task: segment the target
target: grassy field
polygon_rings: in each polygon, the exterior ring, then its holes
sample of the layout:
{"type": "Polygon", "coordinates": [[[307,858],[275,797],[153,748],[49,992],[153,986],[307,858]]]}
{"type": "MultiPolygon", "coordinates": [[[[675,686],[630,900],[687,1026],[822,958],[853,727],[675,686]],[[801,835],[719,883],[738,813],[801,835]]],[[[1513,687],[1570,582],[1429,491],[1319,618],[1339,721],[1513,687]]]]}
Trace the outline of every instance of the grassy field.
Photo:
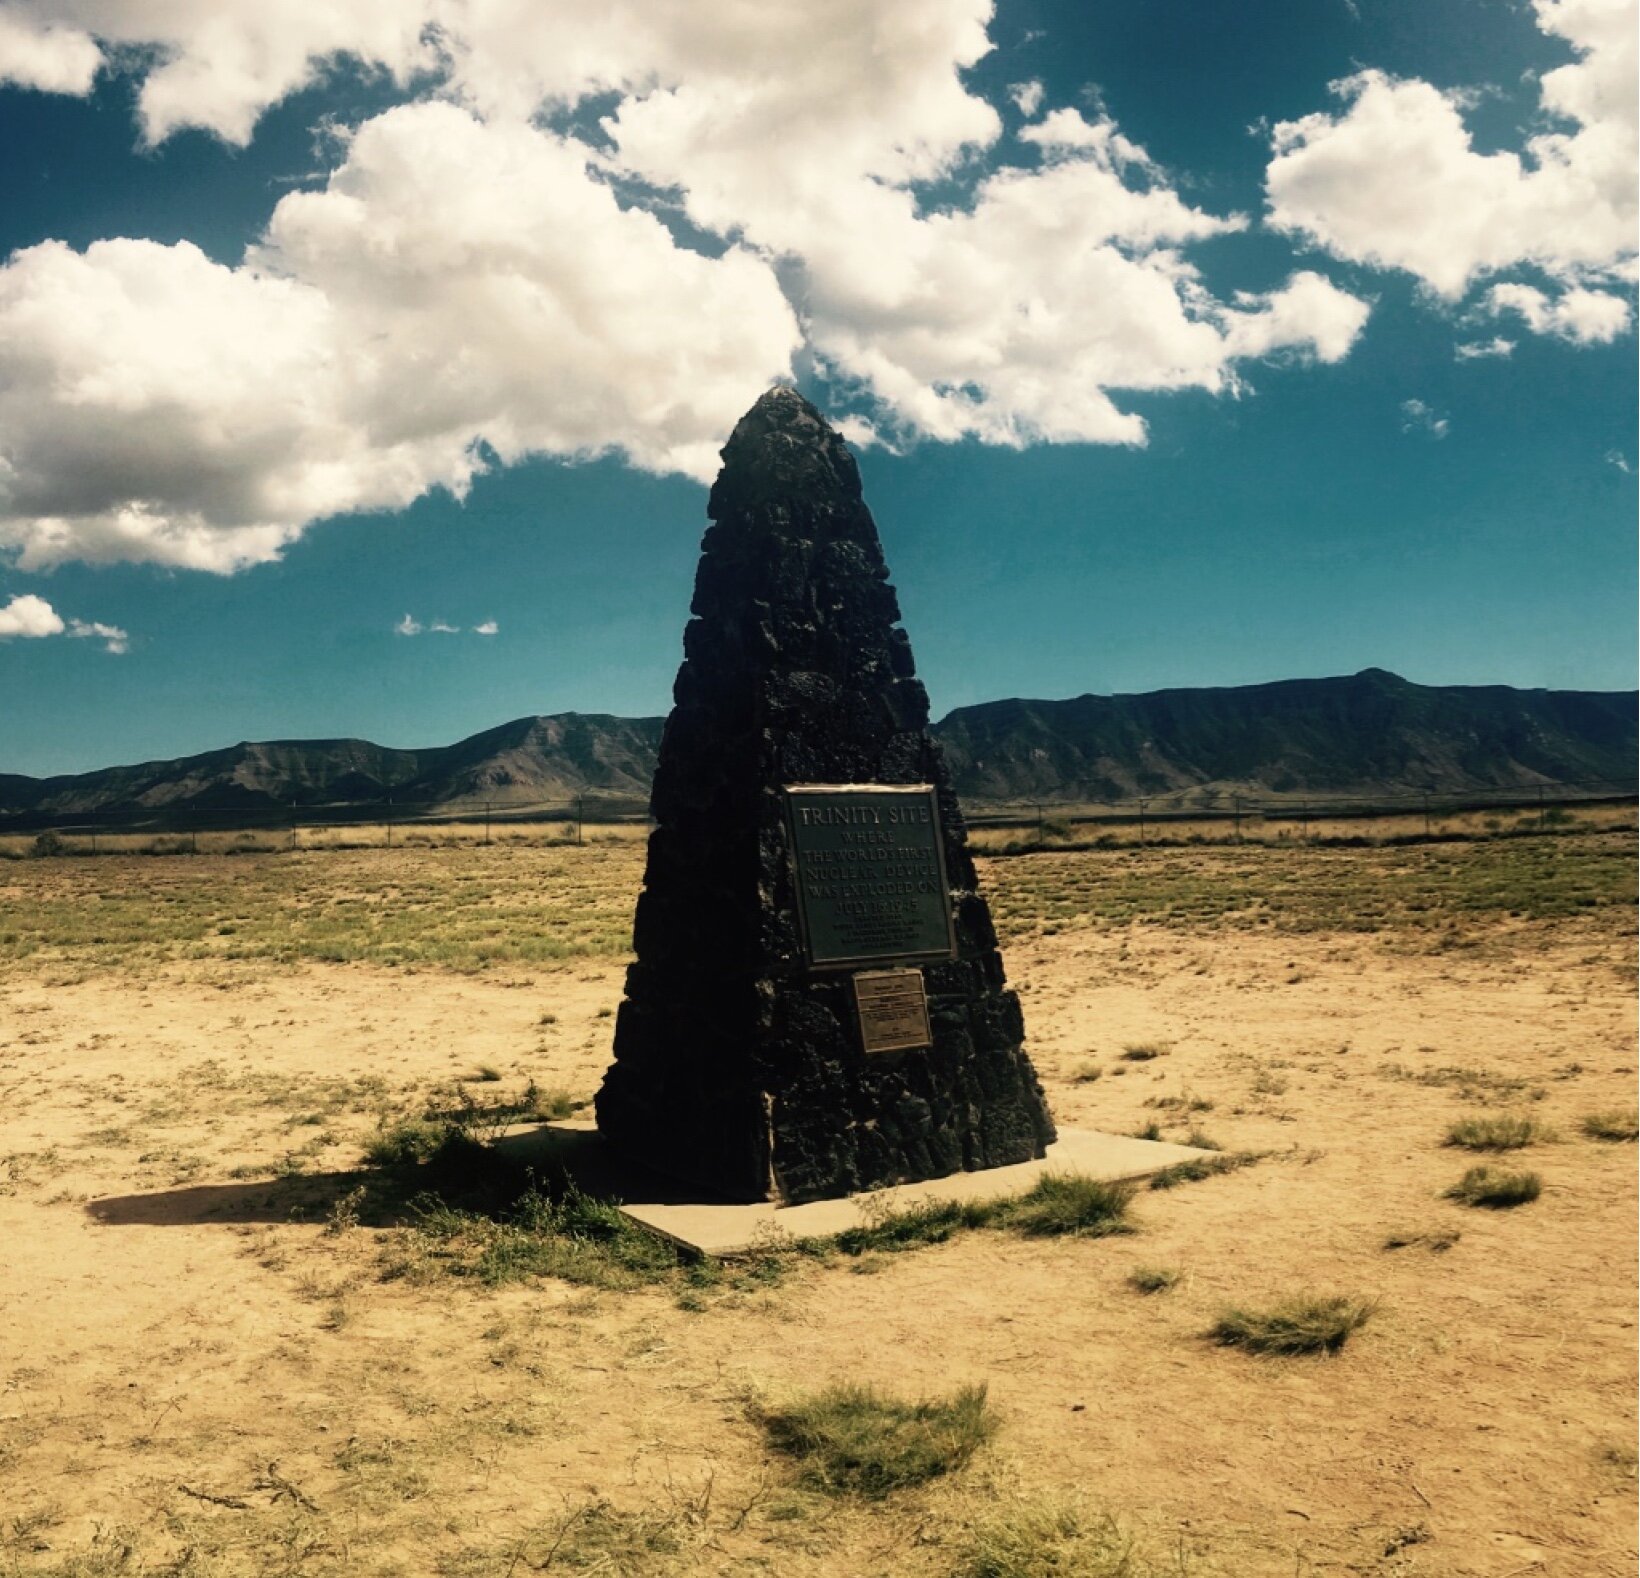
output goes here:
{"type": "MultiPolygon", "coordinates": [[[[1631,802],[1576,802],[1476,810],[1423,810],[1414,806],[1393,813],[1317,814],[1247,812],[1237,821],[1223,814],[1192,816],[1175,811],[1141,820],[1128,808],[1057,804],[1036,811],[1028,804],[1002,808],[982,802],[972,808],[971,839],[979,853],[1019,853],[1052,850],[1189,847],[1231,845],[1275,848],[1409,844],[1438,839],[1465,840],[1528,837],[1543,833],[1636,832],[1636,806],[1631,802]]],[[[65,855],[251,855],[282,852],[384,849],[531,848],[642,843],[649,829],[639,813],[624,821],[578,823],[558,818],[509,820],[503,811],[491,820],[454,811],[433,820],[246,828],[215,824],[211,812],[200,813],[201,826],[188,828],[186,810],[173,830],[92,830],[83,826],[42,833],[0,833],[0,861],[29,859],[44,850],[65,855]]]]}
{"type": "MultiPolygon", "coordinates": [[[[0,864],[0,966],[24,960],[68,970],[150,967],[174,961],[354,962],[474,971],[623,955],[628,945],[632,905],[642,876],[643,845],[627,839],[595,845],[376,847],[232,856],[55,858],[0,864]]],[[[1191,930],[1264,929],[1283,934],[1341,930],[1429,940],[1512,921],[1535,921],[1634,906],[1634,839],[1622,833],[1340,850],[1273,851],[1257,847],[1063,851],[985,862],[983,880],[1004,941],[1056,929],[1149,923],[1191,930]]]]}
{"type": "Polygon", "coordinates": [[[1347,1573],[1427,1578],[1631,1578],[1635,1568],[1635,838],[1610,832],[1363,848],[1201,847],[1069,850],[981,861],[1038,1067],[1060,1125],[1191,1140],[1214,1154],[1134,1192],[1062,1178],[1012,1208],[886,1211],[838,1242],[771,1241],[737,1263],[694,1263],[609,1210],[477,1148],[506,1127],[582,1109],[606,1066],[642,855],[639,843],[436,844],[258,853],[15,859],[0,876],[0,1576],[253,1575],[795,1574],[795,1578],[1316,1578],[1347,1573]]]}

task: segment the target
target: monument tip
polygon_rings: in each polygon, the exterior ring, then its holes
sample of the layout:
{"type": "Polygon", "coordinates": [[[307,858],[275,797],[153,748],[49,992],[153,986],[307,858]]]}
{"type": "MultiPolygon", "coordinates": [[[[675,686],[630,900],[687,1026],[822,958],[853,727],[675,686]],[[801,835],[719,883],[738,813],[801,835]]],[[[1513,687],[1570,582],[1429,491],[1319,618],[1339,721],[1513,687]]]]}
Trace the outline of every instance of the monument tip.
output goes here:
{"type": "Polygon", "coordinates": [[[843,439],[812,404],[790,385],[776,385],[765,391],[738,422],[720,454],[724,464],[714,487],[707,514],[718,520],[726,489],[736,495],[796,491],[811,498],[839,492],[851,499],[859,499],[862,490],[855,462],[843,439]]]}

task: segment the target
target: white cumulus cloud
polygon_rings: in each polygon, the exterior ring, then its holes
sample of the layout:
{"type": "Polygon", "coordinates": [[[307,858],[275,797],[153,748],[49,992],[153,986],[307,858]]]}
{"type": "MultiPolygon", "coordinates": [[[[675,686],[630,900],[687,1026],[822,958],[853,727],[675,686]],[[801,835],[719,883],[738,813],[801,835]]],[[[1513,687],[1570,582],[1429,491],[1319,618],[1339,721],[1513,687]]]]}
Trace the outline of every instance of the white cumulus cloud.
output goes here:
{"type": "Polygon", "coordinates": [[[224,5],[217,0],[5,0],[0,6],[0,76],[59,92],[87,93],[97,69],[110,54],[134,47],[153,53],[138,94],[138,113],[146,139],[156,143],[181,127],[200,126],[235,144],[247,143],[263,110],[316,79],[330,62],[346,55],[390,72],[401,81],[437,65],[439,55],[428,30],[436,7],[418,0],[348,0],[342,4],[311,4],[306,0],[258,0],[224,5]]]}
{"type": "Polygon", "coordinates": [[[1554,297],[1530,285],[1506,283],[1491,287],[1484,300],[1494,314],[1514,313],[1535,333],[1548,334],[1580,344],[1607,343],[1628,332],[1630,312],[1628,301],[1608,292],[1571,288],[1554,297]]]}
{"type": "Polygon", "coordinates": [[[121,655],[128,650],[129,638],[125,629],[105,623],[62,618],[49,602],[35,594],[14,594],[0,610],[0,640],[14,638],[37,639],[60,635],[81,639],[90,638],[103,640],[106,651],[121,655]]]}
{"type": "Polygon", "coordinates": [[[714,259],[679,249],[655,217],[620,206],[609,187],[588,177],[585,152],[527,124],[486,124],[448,103],[404,105],[364,124],[324,190],[287,195],[274,211],[265,240],[235,269],[213,262],[188,242],[100,241],[81,253],[54,241],[18,253],[0,271],[0,539],[29,570],[71,559],[136,560],[222,572],[274,558],[311,520],[346,511],[403,507],[434,486],[462,495],[481,466],[481,442],[507,462],[535,452],[587,457],[617,447],[642,468],[708,477],[724,436],[755,390],[787,371],[799,333],[768,264],[739,248],[714,259]]]}
{"type": "Polygon", "coordinates": [[[101,622],[74,619],[69,622],[67,634],[75,639],[97,639],[103,641],[106,651],[117,655],[127,653],[129,646],[129,634],[122,628],[101,622]]]}
{"type": "Polygon", "coordinates": [[[0,608],[0,638],[40,638],[61,634],[65,628],[64,622],[49,602],[33,594],[21,594],[13,596],[5,606],[0,608]]]}
{"type": "MultiPolygon", "coordinates": [[[[441,618],[434,618],[424,623],[407,612],[393,627],[396,634],[409,637],[417,636],[423,633],[457,635],[463,633],[462,627],[441,618]]],[[[492,636],[498,633],[499,625],[493,618],[471,627],[471,633],[481,636],[492,636]]]]}
{"type": "Polygon", "coordinates": [[[0,82],[60,94],[83,95],[90,92],[103,57],[94,39],[78,28],[32,17],[26,11],[0,7],[0,82]]]}
{"type": "Polygon", "coordinates": [[[1035,118],[1044,99],[1045,93],[1044,83],[1034,79],[1010,85],[1008,90],[1009,96],[1021,113],[1028,119],[1035,118]]]}
{"type": "Polygon", "coordinates": [[[1418,433],[1437,441],[1445,438],[1450,430],[1450,421],[1421,399],[1410,398],[1400,403],[1401,431],[1405,433],[1418,433]]]}
{"type": "Polygon", "coordinates": [[[0,547],[29,569],[70,559],[137,560],[225,573],[277,557],[312,521],[343,512],[400,508],[432,488],[462,495],[491,457],[622,455],[641,469],[709,478],[733,420],[804,351],[856,409],[850,430],[885,443],[969,437],[996,444],[1145,441],[1126,391],[1241,389],[1240,364],[1258,357],[1337,362],[1359,336],[1370,307],[1311,269],[1226,301],[1207,289],[1190,249],[1248,223],[1192,205],[1109,115],[1048,106],[1040,82],[1008,90],[1031,122],[1006,139],[1001,114],[962,77],[990,51],[991,0],[836,0],[823,8],[790,0],[704,9],[690,0],[629,0],[578,9],[522,0],[371,0],[317,7],[300,0],[0,0],[0,72],[21,73],[46,39],[60,61],[58,91],[86,92],[100,61],[136,73],[142,133],[153,142],[190,125],[243,144],[264,109],[345,59],[385,73],[415,98],[358,125],[323,187],[287,193],[237,267],[215,262],[187,243],[105,240],[80,251],[49,241],[0,266],[0,547]],[[570,132],[561,113],[598,100],[598,129],[570,132]],[[680,241],[667,223],[680,208],[709,244],[680,241]],[[929,182],[961,195],[925,207],[929,182]]]}
{"type": "Polygon", "coordinates": [[[1512,355],[1516,347],[1516,342],[1502,336],[1495,336],[1488,340],[1458,343],[1454,350],[1455,359],[1462,361],[1493,358],[1505,358],[1512,355]]]}
{"type": "Polygon", "coordinates": [[[1535,269],[1546,288],[1496,285],[1489,298],[1495,310],[1513,309],[1531,329],[1586,344],[1608,340],[1625,331],[1630,317],[1625,293],[1634,280],[1637,218],[1636,9],[1633,0],[1533,0],[1538,26],[1568,44],[1575,59],[1545,74],[1539,84],[1541,115],[1552,128],[1527,138],[1519,151],[1478,152],[1466,123],[1467,95],[1368,69],[1333,86],[1345,105],[1338,113],[1319,112],[1275,126],[1266,178],[1269,223],[1347,260],[1413,274],[1437,295],[1456,302],[1479,280],[1508,270],[1535,269]]]}

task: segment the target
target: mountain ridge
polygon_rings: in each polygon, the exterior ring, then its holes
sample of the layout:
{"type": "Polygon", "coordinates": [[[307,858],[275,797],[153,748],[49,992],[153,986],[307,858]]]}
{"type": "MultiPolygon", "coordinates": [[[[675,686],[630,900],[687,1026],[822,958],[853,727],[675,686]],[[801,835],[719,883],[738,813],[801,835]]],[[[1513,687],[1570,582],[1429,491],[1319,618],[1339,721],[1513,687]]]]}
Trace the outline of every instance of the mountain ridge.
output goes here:
{"type": "MultiPolygon", "coordinates": [[[[1011,698],[956,708],[936,725],[959,794],[970,799],[1109,799],[1189,794],[1199,802],[1223,794],[1376,794],[1420,788],[1447,793],[1635,779],[1637,693],[1419,685],[1379,668],[1356,675],[1047,700],[1011,698]]],[[[580,794],[646,797],[665,719],[572,713],[515,718],[445,746],[399,749],[360,739],[247,741],[189,756],[42,778],[0,772],[0,813],[67,815],[97,812],[366,804],[388,799],[420,804],[564,802],[580,794]]]]}

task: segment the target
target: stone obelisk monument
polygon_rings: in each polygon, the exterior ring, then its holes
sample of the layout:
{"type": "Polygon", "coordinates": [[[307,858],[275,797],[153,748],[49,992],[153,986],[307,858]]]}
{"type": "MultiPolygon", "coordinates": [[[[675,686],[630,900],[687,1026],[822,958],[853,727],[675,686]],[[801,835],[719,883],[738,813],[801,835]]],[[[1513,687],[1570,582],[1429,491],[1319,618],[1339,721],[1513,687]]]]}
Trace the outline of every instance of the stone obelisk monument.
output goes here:
{"type": "Polygon", "coordinates": [[[928,707],[854,461],[842,440],[794,389],[769,390],[733,430],[707,507],[710,518],[653,790],[654,822],[614,1056],[595,1104],[600,1131],[633,1159],[732,1199],[798,1202],[1040,1158],[1055,1132],[1023,1042],[1020,1002],[1005,986],[1003,964],[938,747],[927,731],[928,707]]]}

